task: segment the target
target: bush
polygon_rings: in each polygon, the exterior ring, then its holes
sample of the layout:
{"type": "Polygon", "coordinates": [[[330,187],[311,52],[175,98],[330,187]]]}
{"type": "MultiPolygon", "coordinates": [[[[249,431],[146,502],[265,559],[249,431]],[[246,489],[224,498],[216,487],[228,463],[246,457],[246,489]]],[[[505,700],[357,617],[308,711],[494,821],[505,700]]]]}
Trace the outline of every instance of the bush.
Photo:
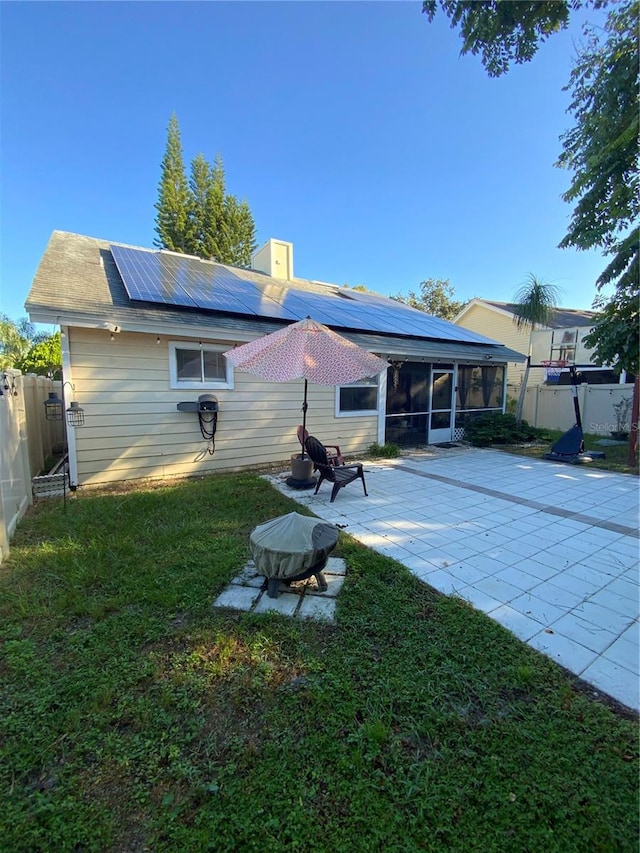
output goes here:
{"type": "Polygon", "coordinates": [[[374,458],[397,458],[400,452],[398,446],[391,443],[387,443],[383,445],[379,445],[378,443],[373,443],[368,450],[369,455],[374,458]]]}
{"type": "Polygon", "coordinates": [[[524,421],[517,425],[515,415],[509,413],[487,413],[470,420],[465,426],[465,437],[473,446],[484,447],[494,444],[513,444],[531,441],[542,436],[542,432],[524,421]]]}

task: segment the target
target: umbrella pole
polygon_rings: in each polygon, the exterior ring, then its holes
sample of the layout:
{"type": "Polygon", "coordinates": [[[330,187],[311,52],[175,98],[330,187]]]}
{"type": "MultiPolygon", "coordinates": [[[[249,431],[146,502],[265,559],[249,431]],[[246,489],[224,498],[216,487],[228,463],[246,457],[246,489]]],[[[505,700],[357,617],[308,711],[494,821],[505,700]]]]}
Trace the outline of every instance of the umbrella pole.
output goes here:
{"type": "Polygon", "coordinates": [[[305,448],[306,424],[306,418],[308,405],[307,402],[307,380],[305,377],[304,384],[304,397],[302,409],[303,415],[303,430],[302,457],[303,461],[305,458],[305,448]]]}

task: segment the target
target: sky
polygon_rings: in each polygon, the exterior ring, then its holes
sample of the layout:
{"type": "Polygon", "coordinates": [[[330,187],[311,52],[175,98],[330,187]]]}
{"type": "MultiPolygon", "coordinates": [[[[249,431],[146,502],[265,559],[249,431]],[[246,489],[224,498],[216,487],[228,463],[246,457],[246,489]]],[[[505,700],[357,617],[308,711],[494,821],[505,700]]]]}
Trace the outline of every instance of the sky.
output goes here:
{"type": "Polygon", "coordinates": [[[362,285],[383,295],[408,294],[429,278],[449,280],[459,301],[476,297],[509,301],[530,273],[559,287],[562,307],[589,309],[595,294],[594,281],[606,264],[600,253],[557,249],[569,223],[572,207],[560,198],[570,185],[571,173],[553,166],[561,151],[560,135],[573,125],[566,86],[581,38],[581,23],[601,13],[574,12],[569,29],[550,38],[531,61],[496,79],[488,76],[478,57],[460,55],[461,39],[441,10],[430,25],[419,2],[268,2],[0,2],[0,311],[15,319],[22,317],[29,288],[52,231],[61,230],[152,248],[160,171],[170,116],[174,111],[179,121],[186,171],[198,152],[210,161],[222,154],[229,192],[248,201],[256,223],[259,246],[271,237],[294,243],[294,275],[344,285],[362,285]]]}

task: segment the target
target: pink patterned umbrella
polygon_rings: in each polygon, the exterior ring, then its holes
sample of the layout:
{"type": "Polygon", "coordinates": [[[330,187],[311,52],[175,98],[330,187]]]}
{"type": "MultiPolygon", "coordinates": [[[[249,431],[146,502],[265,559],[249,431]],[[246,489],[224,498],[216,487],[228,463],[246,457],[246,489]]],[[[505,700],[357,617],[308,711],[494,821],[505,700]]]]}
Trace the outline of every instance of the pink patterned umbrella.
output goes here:
{"type": "Polygon", "coordinates": [[[263,337],[223,353],[235,367],[270,381],[281,382],[304,378],[303,426],[306,430],[307,396],[307,382],[325,385],[345,385],[363,378],[376,375],[388,367],[387,362],[370,353],[319,323],[307,318],[263,337]]]}

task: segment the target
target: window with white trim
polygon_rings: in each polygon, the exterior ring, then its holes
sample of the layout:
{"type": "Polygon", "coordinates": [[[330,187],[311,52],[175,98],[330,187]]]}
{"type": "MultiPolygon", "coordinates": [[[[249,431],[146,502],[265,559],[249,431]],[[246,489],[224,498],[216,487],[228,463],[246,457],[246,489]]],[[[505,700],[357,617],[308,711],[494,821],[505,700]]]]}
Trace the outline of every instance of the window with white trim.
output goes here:
{"type": "Polygon", "coordinates": [[[226,359],[223,354],[228,347],[223,345],[195,344],[185,341],[169,342],[170,372],[170,388],[207,389],[232,389],[234,384],[233,367],[226,359]]]}
{"type": "Polygon", "coordinates": [[[378,394],[379,382],[378,375],[362,379],[348,385],[337,387],[336,400],[336,416],[346,416],[376,413],[378,408],[378,394]]]}

